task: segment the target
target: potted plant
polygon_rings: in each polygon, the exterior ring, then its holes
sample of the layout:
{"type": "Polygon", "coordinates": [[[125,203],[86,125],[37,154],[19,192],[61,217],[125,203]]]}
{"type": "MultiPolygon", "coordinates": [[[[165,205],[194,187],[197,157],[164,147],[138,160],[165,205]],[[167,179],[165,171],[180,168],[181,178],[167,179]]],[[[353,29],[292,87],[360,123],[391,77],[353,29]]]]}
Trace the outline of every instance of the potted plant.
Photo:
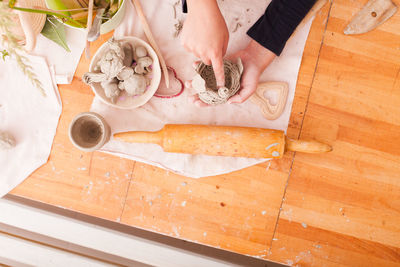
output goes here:
{"type": "MultiPolygon", "coordinates": [[[[69,52],[64,30],[64,24],[77,28],[85,28],[87,19],[88,7],[83,6],[79,8],[70,8],[62,3],[61,0],[47,0],[47,6],[54,8],[50,9],[43,6],[30,6],[21,1],[21,4],[15,0],[11,0],[7,2],[0,0],[0,39],[3,47],[0,51],[0,56],[4,61],[8,57],[13,57],[22,71],[40,91],[44,94],[42,85],[33,71],[26,53],[32,50],[35,45],[36,36],[40,33],[61,46],[69,52]],[[32,16],[37,16],[32,21],[32,16]],[[30,13],[34,15],[26,15],[30,13]],[[34,27],[36,22],[38,25],[34,27]]],[[[94,11],[100,6],[106,9],[103,19],[103,25],[111,21],[111,26],[106,27],[101,33],[107,32],[118,26],[122,19],[126,8],[121,9],[121,3],[126,2],[115,2],[112,0],[96,0],[94,11]]]]}

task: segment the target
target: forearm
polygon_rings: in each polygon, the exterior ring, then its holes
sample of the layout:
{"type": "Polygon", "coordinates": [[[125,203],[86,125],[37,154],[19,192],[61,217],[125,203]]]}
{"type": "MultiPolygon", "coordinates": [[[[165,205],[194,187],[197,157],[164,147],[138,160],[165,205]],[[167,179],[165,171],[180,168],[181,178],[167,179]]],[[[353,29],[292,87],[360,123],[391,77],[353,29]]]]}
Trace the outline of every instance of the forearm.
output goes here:
{"type": "Polygon", "coordinates": [[[288,40],[293,32],[312,7],[317,0],[273,0],[267,8],[264,15],[248,30],[247,34],[261,45],[279,56],[288,40]]]}
{"type": "Polygon", "coordinates": [[[191,16],[200,17],[204,20],[212,20],[217,16],[221,16],[221,14],[216,0],[187,0],[183,2],[186,3],[188,16],[191,16]]]}
{"type": "Polygon", "coordinates": [[[183,5],[183,9],[185,13],[190,11],[191,10],[197,10],[197,12],[199,8],[205,8],[203,7],[212,8],[210,9],[218,8],[218,5],[216,0],[184,0],[182,1],[183,5]]]}

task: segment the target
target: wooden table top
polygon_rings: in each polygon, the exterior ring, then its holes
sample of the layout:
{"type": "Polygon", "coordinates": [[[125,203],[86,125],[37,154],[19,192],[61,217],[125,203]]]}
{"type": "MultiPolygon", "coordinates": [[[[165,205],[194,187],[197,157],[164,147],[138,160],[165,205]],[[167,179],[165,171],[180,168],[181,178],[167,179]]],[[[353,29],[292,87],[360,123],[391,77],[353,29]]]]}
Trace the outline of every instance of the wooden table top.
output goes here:
{"type": "MultiPolygon", "coordinates": [[[[224,175],[199,179],[188,178],[148,165],[97,152],[83,153],[72,146],[67,137],[68,124],[77,113],[89,110],[94,94],[79,78],[87,70],[88,60],[82,59],[72,84],[59,86],[63,104],[63,110],[49,161],[13,190],[11,194],[151,231],[239,253],[295,265],[310,266],[400,266],[400,12],[373,32],[356,36],[345,36],[341,31],[367,0],[336,0],[324,7],[315,19],[304,51],[288,133],[291,138],[312,138],[332,144],[334,151],[320,155],[287,153],[282,160],[274,160],[270,166],[266,163],[224,175]]],[[[101,42],[109,36],[103,36],[101,42]]]]}

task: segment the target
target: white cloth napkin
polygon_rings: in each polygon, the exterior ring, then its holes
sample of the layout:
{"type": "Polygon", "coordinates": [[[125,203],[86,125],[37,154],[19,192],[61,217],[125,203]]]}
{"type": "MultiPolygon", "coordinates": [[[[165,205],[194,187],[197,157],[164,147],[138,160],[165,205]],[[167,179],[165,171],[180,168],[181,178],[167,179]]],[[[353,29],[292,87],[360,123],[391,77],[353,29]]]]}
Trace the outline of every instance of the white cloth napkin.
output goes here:
{"type": "Polygon", "coordinates": [[[0,93],[0,131],[6,131],[13,135],[16,141],[16,146],[8,150],[0,150],[0,198],[6,194],[19,184],[35,170],[47,161],[51,148],[62,108],[57,88],[45,59],[41,57],[33,56],[29,56],[30,63],[42,84],[47,95],[45,98],[31,83],[18,67],[15,61],[11,58],[6,58],[5,62],[0,59],[0,80],[1,84],[0,93]]]}
{"type": "Polygon", "coordinates": [[[40,34],[37,37],[37,42],[35,47],[31,54],[41,56],[45,58],[50,68],[54,68],[55,72],[56,82],[58,84],[71,84],[73,77],[81,56],[86,44],[86,34],[85,30],[72,28],[66,25],[65,28],[66,38],[68,46],[72,52],[68,52],[57,44],[40,34]]]}
{"type": "MultiPolygon", "coordinates": [[[[139,108],[131,110],[123,110],[110,107],[102,103],[99,99],[95,98],[92,104],[91,110],[100,114],[108,121],[113,132],[140,130],[159,130],[167,123],[243,126],[278,129],[286,131],[290,115],[298,73],[304,47],[311,24],[310,20],[287,44],[281,56],[274,61],[262,75],[260,81],[286,81],[289,85],[289,95],[286,107],[281,117],[273,121],[269,121],[262,116],[258,106],[249,101],[239,105],[235,104],[231,105],[227,104],[206,108],[198,108],[188,101],[188,96],[194,94],[187,89],[181,96],[171,99],[162,99],[154,97],[146,104],[139,108]]],[[[186,176],[196,178],[227,173],[269,160],[263,159],[235,158],[167,153],[156,145],[148,144],[130,144],[112,140],[101,149],[102,151],[161,167],[186,176]]],[[[174,68],[181,80],[190,80],[195,74],[192,64],[196,59],[182,48],[178,38],[173,37],[175,23],[184,16],[179,5],[177,9],[177,19],[174,19],[173,4],[175,0],[163,1],[141,1],[152,31],[168,65],[174,68]]],[[[238,1],[218,1],[230,32],[230,38],[227,55],[231,54],[246,46],[250,39],[246,34],[247,29],[263,14],[270,1],[258,0],[250,0],[238,1]],[[239,22],[242,26],[237,28],[239,22]]],[[[120,37],[133,35],[145,39],[141,25],[133,6],[129,3],[124,21],[116,30],[115,36],[120,37]]]]}

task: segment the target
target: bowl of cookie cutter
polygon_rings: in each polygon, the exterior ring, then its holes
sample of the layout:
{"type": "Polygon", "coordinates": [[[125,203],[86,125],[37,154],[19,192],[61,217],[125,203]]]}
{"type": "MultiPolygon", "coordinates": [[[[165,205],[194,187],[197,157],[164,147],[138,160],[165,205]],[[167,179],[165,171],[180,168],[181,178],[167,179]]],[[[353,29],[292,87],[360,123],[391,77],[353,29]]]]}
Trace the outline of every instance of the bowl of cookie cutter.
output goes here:
{"type": "Polygon", "coordinates": [[[152,47],[144,41],[136,37],[126,37],[119,39],[111,38],[98,49],[91,61],[88,72],[83,75],[82,80],[86,83],[90,85],[93,91],[105,104],[122,109],[132,109],[143,105],[150,100],[158,89],[161,79],[161,70],[158,58],[152,47]]]}

